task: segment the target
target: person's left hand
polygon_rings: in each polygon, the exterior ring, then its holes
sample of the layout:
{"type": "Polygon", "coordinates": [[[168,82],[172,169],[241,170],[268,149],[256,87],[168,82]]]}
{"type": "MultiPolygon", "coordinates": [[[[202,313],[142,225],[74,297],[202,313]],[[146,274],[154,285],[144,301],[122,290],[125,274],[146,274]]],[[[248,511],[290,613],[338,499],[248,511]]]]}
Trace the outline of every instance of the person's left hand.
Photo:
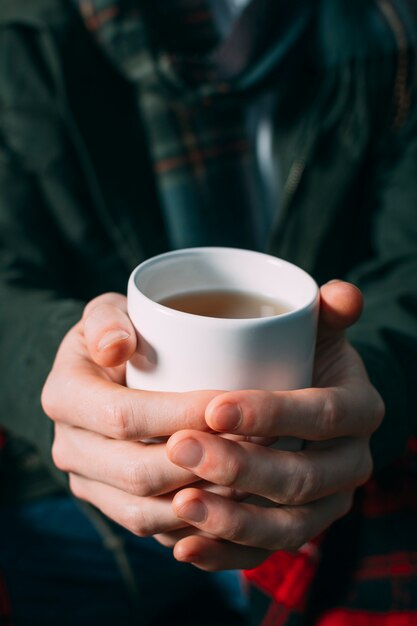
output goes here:
{"type": "Polygon", "coordinates": [[[338,281],[333,281],[322,287],[319,330],[314,373],[314,388],[285,392],[245,391],[223,393],[213,399],[206,409],[206,421],[213,431],[246,436],[246,442],[199,431],[187,430],[175,433],[168,442],[167,453],[172,462],[190,470],[203,480],[258,497],[240,501],[193,487],[180,490],[173,499],[173,509],[179,518],[194,526],[196,530],[191,534],[186,530],[157,537],[164,545],[174,545],[174,555],[179,561],[191,562],[205,570],[253,568],[264,560],[273,550],[295,550],[350,510],[354,490],[371,476],[372,466],[369,439],[383,418],[384,406],[381,398],[369,381],[361,358],[344,337],[344,330],[358,319],[362,308],[362,295],[354,286],[338,281]],[[300,452],[287,452],[254,443],[251,437],[276,438],[293,435],[307,442],[300,452]]]}

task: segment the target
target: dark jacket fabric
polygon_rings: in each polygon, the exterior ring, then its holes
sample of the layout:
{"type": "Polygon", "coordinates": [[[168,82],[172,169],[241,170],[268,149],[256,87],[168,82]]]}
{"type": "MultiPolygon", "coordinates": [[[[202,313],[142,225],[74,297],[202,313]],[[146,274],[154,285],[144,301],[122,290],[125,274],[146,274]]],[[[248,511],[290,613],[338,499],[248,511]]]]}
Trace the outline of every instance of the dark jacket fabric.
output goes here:
{"type": "MultiPolygon", "coordinates": [[[[96,46],[71,3],[57,0],[3,0],[0,4],[0,422],[8,437],[2,471],[2,500],[20,500],[66,489],[66,479],[51,463],[52,425],[41,409],[40,393],[62,337],[81,315],[85,302],[105,291],[125,292],[129,272],[142,260],[167,248],[157,191],[146,137],[133,88],[96,46]]],[[[417,369],[417,154],[414,45],[417,38],[414,2],[397,0],[393,2],[323,2],[314,48],[315,62],[302,64],[295,74],[282,73],[279,78],[284,95],[277,105],[274,136],[285,192],[271,233],[268,251],[302,266],[321,283],[335,277],[351,280],[363,290],[366,305],[363,316],[348,336],[363,358],[372,381],[383,396],[387,408],[386,419],[371,441],[376,469],[382,470],[403,456],[407,442],[416,429],[417,404],[414,392],[417,369]],[[378,9],[376,24],[368,25],[368,6],[378,9]]]]}

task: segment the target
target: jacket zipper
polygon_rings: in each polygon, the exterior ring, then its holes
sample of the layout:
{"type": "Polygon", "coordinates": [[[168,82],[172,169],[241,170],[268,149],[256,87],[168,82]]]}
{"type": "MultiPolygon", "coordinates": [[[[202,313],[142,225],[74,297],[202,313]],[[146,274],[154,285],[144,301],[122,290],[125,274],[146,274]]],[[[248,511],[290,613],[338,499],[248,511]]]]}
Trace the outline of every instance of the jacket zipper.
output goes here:
{"type": "MultiPolygon", "coordinates": [[[[315,96],[312,113],[307,121],[301,134],[303,138],[298,147],[298,155],[293,161],[291,165],[285,182],[283,186],[283,192],[280,207],[271,229],[271,235],[269,239],[268,246],[270,248],[275,237],[282,229],[290,208],[299,189],[309,162],[310,161],[320,134],[319,128],[323,127],[322,115],[321,115],[323,104],[329,97],[331,85],[318,90],[315,96]]],[[[344,89],[341,93],[339,100],[334,106],[333,115],[329,119],[333,119],[335,114],[340,112],[344,106],[346,93],[344,89]]]]}
{"type": "Polygon", "coordinates": [[[393,34],[397,44],[398,50],[398,61],[396,75],[394,81],[394,114],[392,124],[393,130],[398,130],[404,125],[409,113],[411,102],[410,92],[408,87],[409,65],[409,56],[407,44],[407,33],[403,23],[393,6],[390,0],[378,0],[378,6],[393,34]]]}
{"type": "Polygon", "coordinates": [[[304,173],[306,166],[306,160],[303,158],[299,158],[293,162],[288,175],[287,180],[285,184],[284,189],[282,204],[280,211],[284,214],[286,213],[300,185],[302,177],[304,173]]]}

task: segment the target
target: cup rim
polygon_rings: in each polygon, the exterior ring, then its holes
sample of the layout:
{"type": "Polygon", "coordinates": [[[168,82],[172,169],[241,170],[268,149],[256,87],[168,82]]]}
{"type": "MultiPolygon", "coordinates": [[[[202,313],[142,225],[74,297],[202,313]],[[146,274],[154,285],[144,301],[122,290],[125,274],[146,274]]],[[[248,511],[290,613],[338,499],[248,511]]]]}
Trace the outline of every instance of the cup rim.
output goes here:
{"type": "Polygon", "coordinates": [[[255,322],[265,324],[298,317],[306,313],[315,306],[319,297],[319,286],[310,274],[295,264],[275,256],[254,250],[230,247],[208,246],[201,247],[189,247],[162,253],[147,259],[134,268],[129,279],[128,292],[133,293],[137,297],[146,301],[150,306],[154,306],[155,310],[173,318],[185,319],[189,322],[193,321],[197,323],[209,320],[215,324],[239,326],[250,325],[255,322]],[[182,256],[190,256],[202,253],[207,254],[231,254],[254,255],[272,263],[287,266],[298,272],[309,281],[313,290],[312,297],[303,305],[284,313],[262,317],[240,318],[227,318],[198,315],[174,309],[154,300],[145,294],[139,287],[136,282],[138,274],[149,269],[164,259],[182,256]]]}

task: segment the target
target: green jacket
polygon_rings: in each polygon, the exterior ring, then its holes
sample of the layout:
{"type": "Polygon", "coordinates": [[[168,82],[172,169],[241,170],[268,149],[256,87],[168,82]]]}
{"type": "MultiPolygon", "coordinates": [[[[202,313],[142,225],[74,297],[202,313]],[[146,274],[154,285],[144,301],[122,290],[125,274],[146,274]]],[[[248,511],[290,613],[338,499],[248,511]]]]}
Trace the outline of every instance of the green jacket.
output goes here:
{"type": "MultiPolygon", "coordinates": [[[[128,274],[142,259],[164,250],[157,194],[132,87],[102,55],[69,2],[62,0],[1,0],[0,9],[0,423],[9,435],[3,466],[3,498],[34,497],[66,487],[65,477],[54,468],[51,458],[53,426],[41,409],[40,393],[62,337],[80,317],[86,301],[105,291],[125,292],[128,274]]],[[[338,31],[337,16],[327,15],[320,42],[324,63],[284,84],[286,93],[276,114],[275,142],[278,147],[286,194],[272,231],[269,252],[304,267],[321,283],[335,277],[350,279],[364,291],[366,306],[362,318],[350,332],[350,339],[362,355],[371,378],[387,404],[386,420],[373,439],[374,460],[378,469],[402,454],[408,436],[416,430],[417,406],[414,390],[417,368],[417,141],[410,41],[414,35],[406,30],[405,8],[399,0],[394,19],[389,11],[390,45],[358,36],[362,54],[337,54],[346,41],[324,35],[338,31]]]]}

